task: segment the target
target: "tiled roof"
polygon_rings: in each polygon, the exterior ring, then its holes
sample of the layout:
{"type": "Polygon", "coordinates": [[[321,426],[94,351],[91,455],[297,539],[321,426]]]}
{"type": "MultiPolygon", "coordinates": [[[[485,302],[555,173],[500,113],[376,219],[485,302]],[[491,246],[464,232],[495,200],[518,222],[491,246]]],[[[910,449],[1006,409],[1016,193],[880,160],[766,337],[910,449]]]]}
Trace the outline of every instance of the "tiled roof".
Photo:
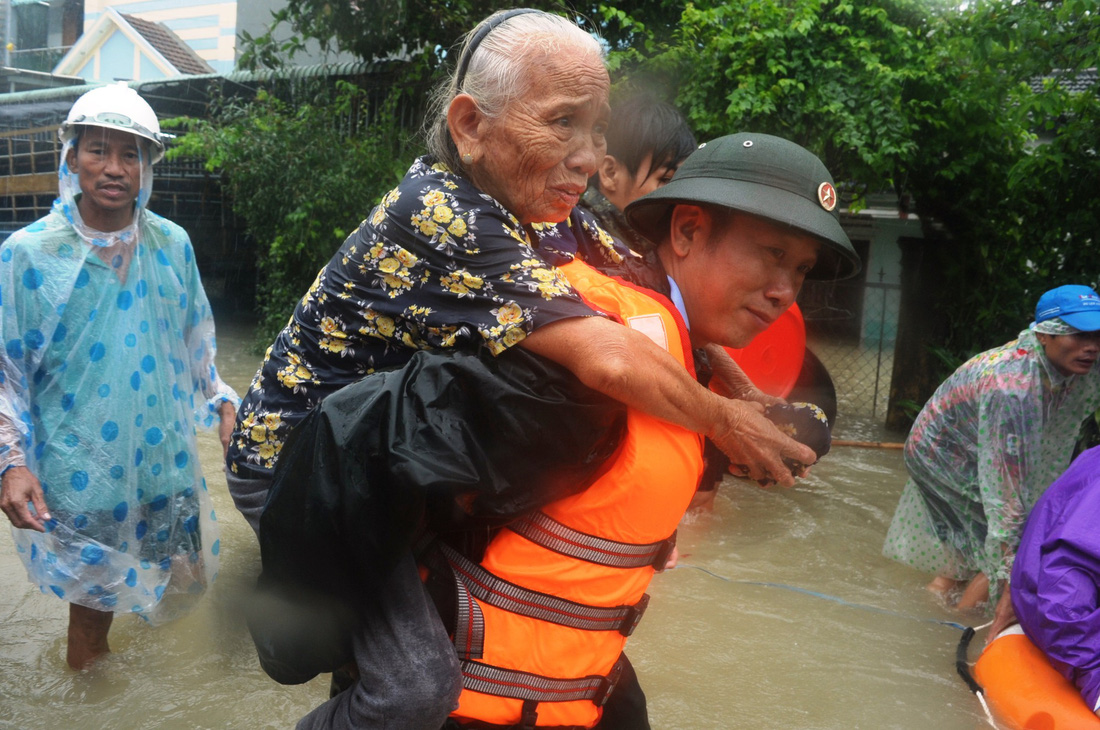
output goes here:
{"type": "Polygon", "coordinates": [[[215,70],[181,39],[174,33],[162,24],[149,21],[136,16],[123,14],[123,18],[154,48],[169,62],[185,75],[194,75],[211,73],[215,70]]]}
{"type": "Polygon", "coordinates": [[[1083,70],[1071,75],[1065,72],[1055,72],[1043,77],[1035,78],[1030,81],[1029,85],[1033,91],[1038,92],[1042,90],[1044,81],[1051,78],[1057,78],[1060,87],[1072,93],[1078,93],[1098,88],[1098,72],[1097,68],[1083,70]]]}

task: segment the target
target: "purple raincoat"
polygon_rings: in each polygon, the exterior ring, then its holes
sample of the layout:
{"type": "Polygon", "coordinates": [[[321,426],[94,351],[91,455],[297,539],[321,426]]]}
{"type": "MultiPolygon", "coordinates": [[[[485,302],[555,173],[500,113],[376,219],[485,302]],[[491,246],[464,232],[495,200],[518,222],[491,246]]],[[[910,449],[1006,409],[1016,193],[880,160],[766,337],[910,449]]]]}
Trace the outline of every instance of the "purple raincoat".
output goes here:
{"type": "Polygon", "coordinates": [[[1097,596],[1100,583],[1100,447],[1094,447],[1078,457],[1062,476],[1056,480],[1037,502],[1027,521],[1011,574],[1011,595],[1016,614],[1026,635],[1049,656],[1054,666],[1079,688],[1086,703],[1095,711],[1100,699],[1100,601],[1097,596]]]}

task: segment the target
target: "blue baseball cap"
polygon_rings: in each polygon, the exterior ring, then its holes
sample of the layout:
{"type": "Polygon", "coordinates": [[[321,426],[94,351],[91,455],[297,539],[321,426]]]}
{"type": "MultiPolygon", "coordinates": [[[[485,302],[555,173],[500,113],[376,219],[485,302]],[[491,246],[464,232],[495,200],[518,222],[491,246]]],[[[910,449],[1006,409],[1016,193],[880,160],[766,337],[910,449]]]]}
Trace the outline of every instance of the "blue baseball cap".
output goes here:
{"type": "Polygon", "coordinates": [[[1036,307],[1035,324],[1057,318],[1080,331],[1090,332],[1100,330],[1100,295],[1090,287],[1081,285],[1064,285],[1048,291],[1041,296],[1036,307]]]}

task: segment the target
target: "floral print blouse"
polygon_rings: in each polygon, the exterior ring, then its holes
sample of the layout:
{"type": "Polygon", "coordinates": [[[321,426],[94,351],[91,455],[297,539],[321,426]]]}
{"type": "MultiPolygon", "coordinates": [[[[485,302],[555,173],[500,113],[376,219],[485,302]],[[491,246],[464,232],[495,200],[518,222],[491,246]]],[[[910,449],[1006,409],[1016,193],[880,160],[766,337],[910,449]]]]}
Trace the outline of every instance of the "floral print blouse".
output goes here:
{"type": "Polygon", "coordinates": [[[269,478],[288,432],[325,396],[378,369],[401,366],[419,349],[487,347],[496,356],[517,344],[536,328],[564,318],[593,315],[558,270],[548,263],[578,255],[613,264],[632,254],[579,210],[564,224],[536,224],[526,229],[507,209],[463,178],[427,157],[415,161],[400,184],[387,194],[323,268],[268,351],[242,403],[228,457],[228,467],[242,478],[269,478]]]}

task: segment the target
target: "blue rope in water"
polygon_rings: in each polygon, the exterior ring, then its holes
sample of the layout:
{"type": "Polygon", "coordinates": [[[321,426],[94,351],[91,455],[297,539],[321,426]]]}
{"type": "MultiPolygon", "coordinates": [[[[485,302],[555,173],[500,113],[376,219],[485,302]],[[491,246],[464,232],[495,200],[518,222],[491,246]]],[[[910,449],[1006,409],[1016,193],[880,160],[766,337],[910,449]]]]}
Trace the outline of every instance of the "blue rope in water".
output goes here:
{"type": "Polygon", "coordinates": [[[947,626],[964,632],[968,627],[956,622],[930,618],[922,618],[870,605],[851,602],[835,596],[791,585],[773,582],[734,579],[721,575],[702,567],[685,563],[680,563],[673,569],[690,568],[732,584],[749,585],[782,589],[834,602],[849,607],[895,617],[947,626]]]}

